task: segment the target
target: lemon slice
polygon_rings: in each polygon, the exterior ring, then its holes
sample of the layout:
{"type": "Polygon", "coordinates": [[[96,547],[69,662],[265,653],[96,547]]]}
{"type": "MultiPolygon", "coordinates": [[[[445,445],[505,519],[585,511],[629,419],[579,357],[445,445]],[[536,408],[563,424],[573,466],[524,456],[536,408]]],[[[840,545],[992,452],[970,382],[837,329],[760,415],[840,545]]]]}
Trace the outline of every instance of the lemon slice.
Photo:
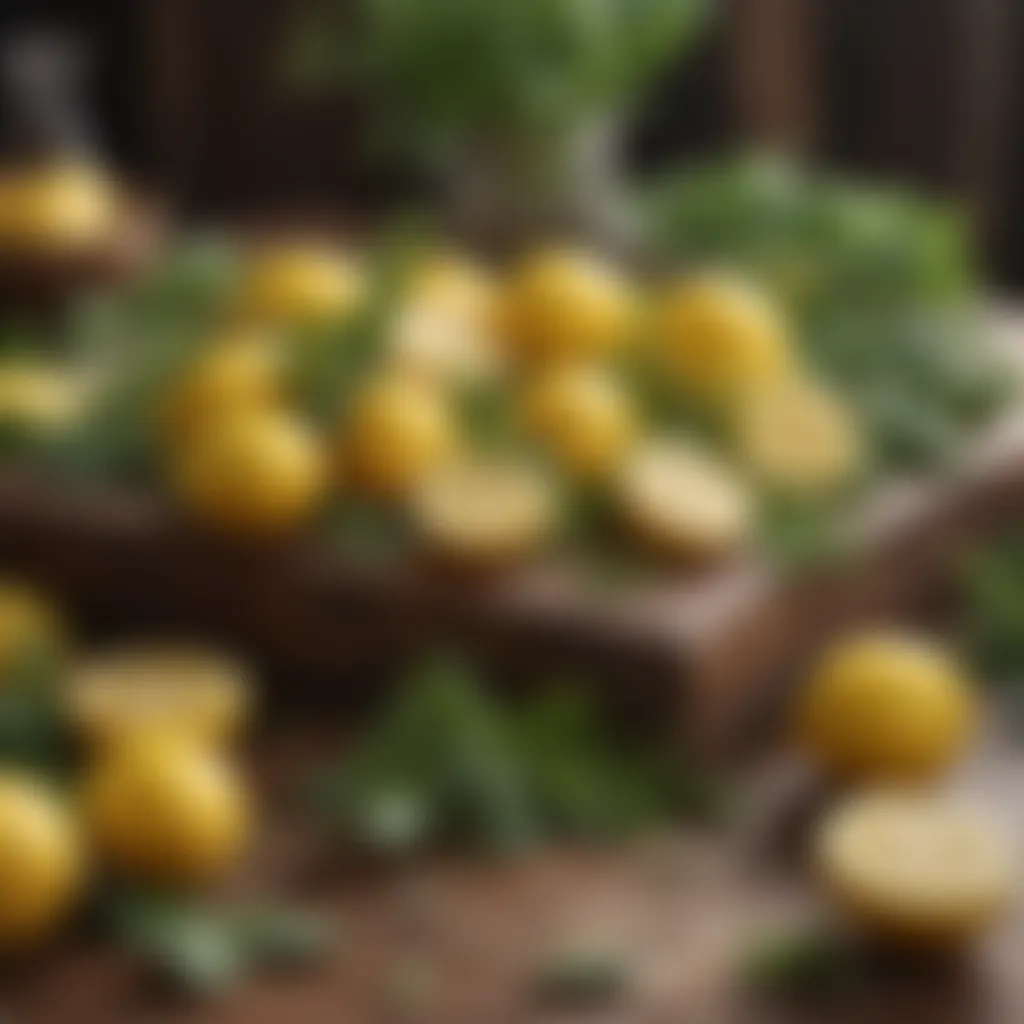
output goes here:
{"type": "Polygon", "coordinates": [[[817,383],[802,377],[791,377],[753,391],[742,398],[737,407],[735,428],[738,452],[754,474],[769,486],[791,493],[818,494],[834,490],[852,479],[862,463],[861,445],[856,425],[849,412],[836,396],[817,383]]]}
{"type": "Polygon", "coordinates": [[[394,370],[434,384],[455,384],[481,382],[495,378],[503,370],[501,355],[494,339],[458,312],[439,304],[422,303],[408,307],[398,318],[389,339],[389,352],[394,370]]]}
{"type": "Polygon", "coordinates": [[[876,791],[855,797],[828,816],[820,828],[815,845],[815,860],[830,894],[854,921],[881,938],[923,947],[959,945],[979,935],[1007,909],[1016,883],[1013,858],[1005,838],[982,814],[936,794],[876,791]]]}
{"type": "Polygon", "coordinates": [[[130,736],[168,732],[217,745],[236,737],[251,713],[252,681],[248,667],[226,654],[196,647],[180,646],[124,647],[88,658],[72,668],[66,698],[67,715],[75,728],[89,744],[104,747],[130,736]]]}
{"type": "Polygon", "coordinates": [[[618,481],[619,499],[626,521],[639,537],[670,556],[701,559],[725,555],[742,546],[751,535],[754,522],[753,500],[745,482],[726,465],[696,446],[674,440],[650,443],[637,451],[627,463],[618,481]]]}
{"type": "Polygon", "coordinates": [[[0,423],[46,434],[62,430],[74,425],[85,409],[88,396],[84,381],[79,375],[59,366],[30,360],[17,360],[0,365],[0,423]]]}
{"type": "Polygon", "coordinates": [[[426,547],[433,552],[455,561],[476,564],[503,563],[523,557],[541,545],[551,535],[556,517],[556,499],[552,485],[546,476],[532,467],[516,463],[477,461],[455,464],[433,475],[419,488],[413,503],[414,521],[426,547]]]}

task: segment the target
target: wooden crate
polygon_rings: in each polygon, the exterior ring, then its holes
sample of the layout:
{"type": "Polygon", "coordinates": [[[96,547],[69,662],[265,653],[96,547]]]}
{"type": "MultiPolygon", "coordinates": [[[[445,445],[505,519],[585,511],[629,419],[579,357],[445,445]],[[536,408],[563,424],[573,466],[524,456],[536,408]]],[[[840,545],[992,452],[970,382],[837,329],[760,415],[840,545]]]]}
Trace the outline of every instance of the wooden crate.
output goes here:
{"type": "Polygon", "coordinates": [[[781,690],[793,668],[828,634],[856,623],[916,610],[935,599],[964,545],[985,532],[1011,525],[1024,515],[1024,412],[1009,417],[963,460],[963,467],[942,480],[895,483],[866,508],[857,528],[856,556],[842,565],[801,578],[786,575],[753,557],[695,576],[669,576],[620,591],[598,590],[568,567],[546,566],[487,580],[454,578],[422,566],[391,570],[354,566],[315,541],[255,548],[199,532],[150,497],[69,489],[67,485],[10,469],[0,473],[0,568],[41,580],[73,606],[118,629],[182,633],[237,644],[263,660],[300,692],[340,702],[377,686],[388,669],[427,647],[451,643],[472,651],[518,685],[551,672],[570,672],[592,681],[620,708],[676,724],[699,746],[716,750],[733,744],[781,690]]]}

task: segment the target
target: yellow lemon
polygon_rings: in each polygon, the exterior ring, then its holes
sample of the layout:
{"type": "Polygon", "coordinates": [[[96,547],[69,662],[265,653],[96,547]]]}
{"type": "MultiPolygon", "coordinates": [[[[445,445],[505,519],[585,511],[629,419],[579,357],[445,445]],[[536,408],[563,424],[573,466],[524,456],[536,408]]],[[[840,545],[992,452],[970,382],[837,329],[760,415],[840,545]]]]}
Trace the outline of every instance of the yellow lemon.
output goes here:
{"type": "Polygon", "coordinates": [[[67,162],[27,168],[7,172],[0,181],[0,246],[21,251],[62,255],[94,247],[108,240],[116,227],[120,214],[120,199],[109,175],[99,166],[82,162],[67,162]]]}
{"type": "Polygon", "coordinates": [[[651,441],[637,449],[626,462],[617,480],[618,500],[626,521],[638,537],[669,556],[699,560],[724,556],[741,547],[750,537],[754,523],[754,499],[745,483],[729,466],[695,445],[674,439],[651,441]]]}
{"type": "Polygon", "coordinates": [[[514,351],[529,360],[550,361],[585,360],[606,357],[621,349],[629,341],[634,322],[634,297],[628,282],[594,255],[570,250],[551,249],[530,255],[513,273],[502,296],[500,317],[502,329],[514,351]]]}
{"type": "Polygon", "coordinates": [[[362,299],[365,290],[362,273],[348,256],[325,247],[293,245],[270,249],[256,256],[243,283],[239,299],[240,313],[244,320],[271,325],[298,326],[343,320],[353,313],[362,299]]]}
{"type": "Polygon", "coordinates": [[[173,471],[176,490],[188,509],[203,522],[239,535],[264,536],[287,533],[309,522],[326,494],[328,475],[321,444],[301,420],[281,412],[259,412],[223,419],[177,451],[173,471]]]}
{"type": "Polygon", "coordinates": [[[63,368],[37,361],[17,360],[0,364],[0,424],[44,434],[61,430],[73,425],[85,408],[85,389],[76,375],[63,368]]]}
{"type": "Polygon", "coordinates": [[[391,373],[366,383],[342,417],[341,460],[357,485],[373,495],[386,498],[407,497],[421,480],[452,459],[457,447],[457,427],[443,393],[420,380],[391,373]]]}
{"type": "Polygon", "coordinates": [[[915,948],[946,948],[959,946],[983,933],[1009,907],[1016,884],[1015,863],[1006,839],[987,818],[976,811],[936,794],[880,791],[857,795],[827,816],[816,835],[815,862],[828,891],[849,917],[876,938],[915,948]]]}
{"type": "Polygon", "coordinates": [[[552,533],[557,514],[556,495],[549,479],[531,466],[513,462],[476,460],[453,464],[428,477],[416,492],[413,505],[413,518],[425,546],[433,553],[457,563],[471,565],[492,565],[522,558],[538,548],[552,533]]]}
{"type": "Polygon", "coordinates": [[[10,678],[12,672],[27,659],[36,654],[58,652],[64,647],[66,640],[66,627],[56,607],[39,592],[30,587],[11,580],[0,580],[0,684],[10,678]]]}
{"type": "Polygon", "coordinates": [[[272,337],[256,331],[239,331],[217,339],[199,354],[172,385],[161,409],[163,425],[175,441],[180,441],[210,427],[216,421],[236,414],[273,409],[283,404],[285,395],[285,370],[282,352],[272,337]]]}
{"type": "Polygon", "coordinates": [[[848,410],[833,393],[807,378],[794,376],[753,390],[742,397],[737,404],[735,422],[737,450],[752,472],[768,486],[790,493],[812,495],[831,491],[849,482],[863,463],[859,432],[848,410]]]}
{"type": "Polygon", "coordinates": [[[92,745],[101,749],[131,736],[169,732],[218,746],[235,737],[248,717],[252,702],[252,682],[248,666],[218,651],[186,646],[158,645],[120,648],[84,658],[72,667],[64,698],[68,718],[77,731],[92,745]]]}
{"type": "Polygon", "coordinates": [[[525,419],[533,431],[568,469],[583,476],[605,475],[619,466],[633,444],[637,429],[635,409],[621,383],[607,372],[589,365],[564,365],[547,370],[529,383],[525,399],[525,419]]]}
{"type": "Polygon", "coordinates": [[[708,273],[682,279],[670,285],[657,306],[654,317],[654,343],[664,366],[683,389],[704,400],[718,401],[728,399],[787,374],[794,361],[790,328],[781,312],[767,295],[744,281],[725,275],[708,273]]]}
{"type": "Polygon", "coordinates": [[[947,651],[919,637],[883,632],[862,634],[843,641],[824,655],[797,707],[797,729],[803,748],[826,769],[844,778],[909,781],[933,777],[954,763],[973,736],[977,718],[975,697],[964,669],[947,651]]]}
{"type": "Polygon", "coordinates": [[[245,785],[230,762],[219,751],[176,735],[148,735],[113,745],[91,766],[83,790],[83,805],[86,821],[97,849],[114,870],[141,881],[177,886],[194,886],[213,881],[235,866],[246,848],[251,822],[251,804],[245,785]]]}
{"type": "Polygon", "coordinates": [[[71,817],[54,795],[34,778],[9,770],[0,772],[0,948],[10,951],[31,947],[52,936],[73,910],[84,884],[85,865],[80,834],[71,817]]]}

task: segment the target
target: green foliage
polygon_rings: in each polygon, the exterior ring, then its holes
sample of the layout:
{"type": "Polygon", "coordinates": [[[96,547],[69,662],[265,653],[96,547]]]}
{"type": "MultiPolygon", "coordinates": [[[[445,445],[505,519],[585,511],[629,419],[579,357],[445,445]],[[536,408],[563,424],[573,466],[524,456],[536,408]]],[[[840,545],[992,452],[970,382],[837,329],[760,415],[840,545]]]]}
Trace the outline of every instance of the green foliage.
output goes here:
{"type": "Polygon", "coordinates": [[[100,380],[100,397],[83,423],[52,441],[40,455],[43,461],[58,471],[84,480],[154,482],[157,461],[157,442],[154,410],[173,378],[183,370],[226,311],[238,270],[238,252],[222,239],[200,237],[171,252],[150,274],[118,294],[97,296],[83,303],[73,316],[69,326],[70,346],[100,380]]]}
{"type": "Polygon", "coordinates": [[[0,686],[0,763],[26,768],[44,774],[58,781],[65,779],[71,763],[71,747],[60,703],[61,668],[62,662],[58,654],[51,650],[24,651],[0,686]]]}
{"type": "Polygon", "coordinates": [[[289,61],[293,79],[311,86],[339,84],[362,89],[379,105],[380,115],[401,136],[432,148],[465,143],[468,137],[539,137],[591,116],[626,106],[696,37],[709,12],[710,0],[520,0],[514,3],[490,4],[472,0],[358,0],[354,3],[321,0],[300,20],[289,61]]]}
{"type": "Polygon", "coordinates": [[[757,937],[746,952],[741,967],[742,980],[756,992],[777,996],[801,996],[848,992],[862,983],[869,965],[862,950],[844,936],[818,928],[803,928],[757,937]]]}
{"type": "Polygon", "coordinates": [[[862,311],[928,308],[968,296],[976,283],[968,228],[952,209],[907,192],[849,183],[809,173],[780,158],[750,157],[679,172],[653,185],[644,195],[645,220],[662,255],[700,263],[721,263],[736,266],[757,277],[804,315],[815,317],[862,311]]]}
{"type": "Polygon", "coordinates": [[[510,851],[549,837],[615,837],[684,815],[709,817],[722,809],[722,793],[714,782],[659,745],[623,740],[608,727],[595,705],[595,698],[583,689],[551,688],[520,706],[506,705],[487,693],[482,681],[461,663],[435,659],[417,669],[353,748],[316,780],[312,805],[325,824],[348,840],[379,853],[405,852],[435,843],[456,842],[496,851],[510,851]]]}
{"type": "Polygon", "coordinates": [[[966,435],[1004,404],[1008,396],[1007,377],[993,354],[984,346],[970,309],[977,287],[971,241],[965,224],[953,209],[906,192],[856,185],[808,173],[779,159],[748,158],[678,173],[650,189],[643,202],[648,228],[663,259],[701,265],[720,265],[746,272],[780,298],[797,323],[808,361],[850,402],[867,433],[868,449],[877,469],[932,468],[945,463],[966,435]]]}
{"type": "Polygon", "coordinates": [[[1002,680],[1016,692],[1024,682],[1024,536],[1012,535],[971,553],[963,562],[961,583],[964,601],[968,639],[975,654],[988,673],[1002,680]]]}
{"type": "Polygon", "coordinates": [[[331,944],[331,933],[321,918],[287,907],[271,905],[222,909],[184,897],[130,888],[112,888],[101,896],[101,914],[119,942],[163,978],[191,995],[212,996],[259,969],[299,967],[322,957],[331,944]]]}
{"type": "Polygon", "coordinates": [[[368,292],[356,314],[342,322],[315,329],[313,336],[296,339],[291,369],[297,395],[306,411],[320,424],[333,424],[353,390],[378,364],[389,332],[402,307],[402,299],[410,275],[430,243],[433,231],[418,219],[400,219],[377,240],[367,259],[368,292]]]}

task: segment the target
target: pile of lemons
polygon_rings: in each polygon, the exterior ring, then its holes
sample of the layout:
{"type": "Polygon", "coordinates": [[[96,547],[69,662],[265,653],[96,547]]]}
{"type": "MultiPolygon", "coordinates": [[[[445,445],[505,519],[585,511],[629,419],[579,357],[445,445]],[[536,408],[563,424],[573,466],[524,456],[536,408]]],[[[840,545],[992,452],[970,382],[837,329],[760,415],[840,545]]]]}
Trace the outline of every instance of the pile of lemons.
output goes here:
{"type": "Polygon", "coordinates": [[[352,498],[388,505],[406,513],[422,546],[432,554],[472,564],[504,563],[543,550],[557,533],[570,486],[602,492],[617,511],[625,535],[671,559],[704,559],[728,554],[747,544],[753,534],[757,498],[764,487],[814,495],[833,493],[857,476],[862,456],[858,427],[841,401],[803,364],[792,328],[772,298],[751,283],[721,272],[682,273],[643,286],[592,252],[557,246],[529,253],[500,274],[466,255],[447,251],[423,255],[401,289],[372,367],[338,400],[333,424],[312,426],[292,383],[297,348],[318,334],[308,326],[345,324],[361,312],[370,288],[359,259],[325,245],[275,245],[251,253],[223,318],[181,373],[169,382],[155,410],[170,489],[191,516],[225,533],[263,540],[296,532],[314,521],[326,506],[352,498]],[[726,443],[715,445],[658,423],[637,381],[641,374],[713,417],[726,443]],[[460,405],[460,394],[486,392],[525,443],[503,449],[481,444],[460,405]]]}
{"type": "Polygon", "coordinates": [[[829,777],[853,788],[820,822],[814,844],[814,860],[827,891],[846,916],[873,937],[917,950],[949,950],[980,936],[1010,909],[1017,886],[1016,862],[1007,838],[990,818],[977,807],[944,792],[938,782],[962,758],[977,730],[979,716],[972,685],[964,668],[948,651],[928,639],[905,633],[877,631],[848,638],[826,653],[798,702],[796,731],[803,750],[829,777]]]}
{"type": "MultiPolygon", "coordinates": [[[[250,711],[251,691],[248,669],[230,657],[199,648],[142,647],[112,650],[86,657],[62,657],[55,710],[78,747],[73,779],[57,788],[40,772],[6,764],[0,770],[0,948],[11,952],[31,949],[55,935],[83,905],[91,885],[111,877],[171,890],[192,890],[216,881],[237,865],[246,848],[252,821],[252,800],[232,757],[231,747],[250,711]]],[[[16,685],[19,662],[30,652],[67,650],[66,631],[53,607],[33,591],[13,582],[0,585],[0,687],[16,685]]]]}

